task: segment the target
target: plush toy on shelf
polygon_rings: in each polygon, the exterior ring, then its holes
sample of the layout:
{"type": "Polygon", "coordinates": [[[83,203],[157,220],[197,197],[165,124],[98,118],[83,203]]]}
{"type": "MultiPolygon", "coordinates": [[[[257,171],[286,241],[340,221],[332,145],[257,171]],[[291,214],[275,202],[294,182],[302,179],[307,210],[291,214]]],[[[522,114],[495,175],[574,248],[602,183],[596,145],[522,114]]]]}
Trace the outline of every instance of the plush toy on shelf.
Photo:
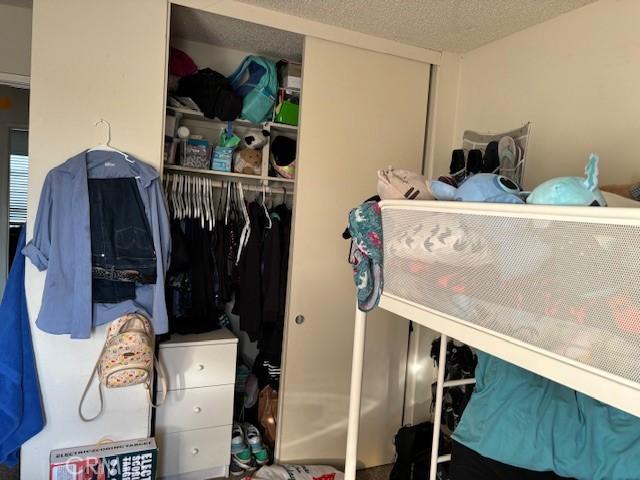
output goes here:
{"type": "Polygon", "coordinates": [[[256,150],[248,148],[244,148],[236,151],[234,154],[234,172],[242,174],[257,175],[261,175],[262,153],[260,150],[256,150]]]}
{"type": "Polygon", "coordinates": [[[544,182],[534,189],[527,198],[527,204],[552,205],[583,206],[607,206],[606,200],[598,188],[598,166],[599,158],[595,153],[591,153],[585,169],[585,174],[586,178],[580,177],[560,177],[551,179],[544,182]]]}
{"type": "Polygon", "coordinates": [[[242,147],[255,150],[260,150],[265,145],[266,145],[270,136],[270,132],[265,129],[250,129],[246,134],[242,136],[242,147]]]}
{"type": "Polygon", "coordinates": [[[260,175],[262,164],[262,148],[267,144],[270,134],[269,130],[263,129],[252,129],[242,136],[242,148],[238,149],[234,154],[234,165],[233,169],[235,173],[254,175],[260,175]]]}
{"type": "Polygon", "coordinates": [[[506,203],[521,204],[525,203],[521,196],[521,191],[517,184],[507,177],[501,175],[485,173],[479,173],[470,177],[461,185],[457,188],[447,183],[440,181],[430,181],[431,192],[437,200],[498,203],[506,203]]]}

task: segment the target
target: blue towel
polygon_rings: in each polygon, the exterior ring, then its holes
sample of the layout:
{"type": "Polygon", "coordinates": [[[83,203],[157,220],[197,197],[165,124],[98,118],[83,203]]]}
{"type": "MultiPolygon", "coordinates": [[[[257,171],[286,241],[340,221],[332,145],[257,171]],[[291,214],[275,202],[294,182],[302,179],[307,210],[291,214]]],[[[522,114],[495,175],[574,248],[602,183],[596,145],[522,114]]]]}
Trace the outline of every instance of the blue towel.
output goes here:
{"type": "Polygon", "coordinates": [[[43,429],[44,418],[32,344],[25,292],[25,260],[21,251],[25,244],[25,233],[24,228],[20,235],[16,252],[0,307],[0,463],[13,466],[19,461],[19,451],[22,444],[43,429]]]}

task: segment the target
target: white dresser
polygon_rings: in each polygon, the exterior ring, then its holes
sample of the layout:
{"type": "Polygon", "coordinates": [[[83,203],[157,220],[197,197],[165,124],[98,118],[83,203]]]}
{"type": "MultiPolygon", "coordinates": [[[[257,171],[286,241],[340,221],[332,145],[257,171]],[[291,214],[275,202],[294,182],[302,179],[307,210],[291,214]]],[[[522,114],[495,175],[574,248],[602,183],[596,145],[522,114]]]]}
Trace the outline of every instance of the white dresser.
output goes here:
{"type": "Polygon", "coordinates": [[[230,457],[230,444],[233,419],[233,406],[237,347],[238,339],[228,329],[223,329],[203,334],[182,336],[173,335],[171,340],[160,345],[159,358],[166,371],[169,391],[165,403],[156,410],[155,435],[159,451],[159,479],[201,480],[228,476],[230,457]]]}

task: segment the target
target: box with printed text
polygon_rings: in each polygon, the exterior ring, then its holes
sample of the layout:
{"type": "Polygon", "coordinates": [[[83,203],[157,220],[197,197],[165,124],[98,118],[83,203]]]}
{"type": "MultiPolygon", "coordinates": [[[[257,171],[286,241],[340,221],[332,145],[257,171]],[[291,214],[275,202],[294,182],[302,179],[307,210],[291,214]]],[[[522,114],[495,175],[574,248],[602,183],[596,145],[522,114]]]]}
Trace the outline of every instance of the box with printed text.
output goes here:
{"type": "Polygon", "coordinates": [[[50,471],[49,480],[155,480],[157,465],[157,448],[154,438],[144,438],[140,439],[54,450],[50,454],[50,471]]]}

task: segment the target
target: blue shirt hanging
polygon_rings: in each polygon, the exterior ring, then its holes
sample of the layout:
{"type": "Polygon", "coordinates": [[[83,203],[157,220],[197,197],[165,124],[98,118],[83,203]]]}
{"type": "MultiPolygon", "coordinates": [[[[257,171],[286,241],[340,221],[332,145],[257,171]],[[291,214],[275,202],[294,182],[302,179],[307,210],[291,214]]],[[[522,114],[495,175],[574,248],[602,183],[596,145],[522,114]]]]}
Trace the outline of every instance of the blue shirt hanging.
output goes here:
{"type": "Polygon", "coordinates": [[[15,465],[19,458],[19,450],[22,444],[42,430],[44,422],[40,392],[36,369],[26,302],[24,282],[24,257],[20,251],[26,242],[24,228],[19,238],[16,252],[0,307],[0,464],[15,465]]]}
{"type": "Polygon", "coordinates": [[[164,276],[168,267],[170,252],[170,240],[169,220],[158,172],[152,167],[129,156],[130,162],[117,152],[98,150],[82,152],[50,171],[45,180],[41,195],[32,239],[22,251],[40,271],[47,270],[41,308],[36,323],[40,329],[52,334],[69,334],[73,338],[89,338],[92,327],[110,322],[124,314],[140,311],[149,316],[152,320],[156,334],[167,333],[168,323],[164,292],[164,276]],[[112,304],[92,304],[91,292],[92,278],[92,266],[88,182],[88,178],[132,178],[136,178],[140,194],[149,223],[157,260],[157,278],[155,284],[137,284],[134,299],[112,304]]]}

